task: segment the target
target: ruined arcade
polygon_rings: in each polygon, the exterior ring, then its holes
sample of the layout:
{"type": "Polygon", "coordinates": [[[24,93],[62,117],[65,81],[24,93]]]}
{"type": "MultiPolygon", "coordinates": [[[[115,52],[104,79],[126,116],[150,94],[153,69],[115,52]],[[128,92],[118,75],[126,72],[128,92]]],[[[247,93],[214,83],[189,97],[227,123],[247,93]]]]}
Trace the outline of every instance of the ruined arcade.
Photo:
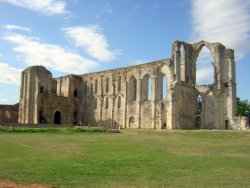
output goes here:
{"type": "Polygon", "coordinates": [[[51,73],[45,68],[41,66],[30,67],[22,72],[22,78],[18,118],[18,123],[23,124],[68,124],[91,125],[96,126],[103,125],[118,126],[124,128],[178,129],[239,129],[238,124],[236,122],[236,91],[234,51],[219,43],[210,43],[203,41],[193,44],[177,41],[172,45],[172,54],[170,58],[145,64],[94,73],[79,75],[69,75],[58,78],[53,78],[51,73]],[[200,85],[196,84],[196,61],[203,47],[208,48],[213,59],[214,75],[214,83],[210,85],[200,85]]]}

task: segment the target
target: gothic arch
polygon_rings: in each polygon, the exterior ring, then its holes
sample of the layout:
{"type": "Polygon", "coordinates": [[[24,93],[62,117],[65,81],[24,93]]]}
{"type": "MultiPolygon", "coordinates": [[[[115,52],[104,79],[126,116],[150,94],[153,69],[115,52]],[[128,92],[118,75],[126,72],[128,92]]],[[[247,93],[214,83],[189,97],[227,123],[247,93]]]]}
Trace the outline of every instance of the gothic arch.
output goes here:
{"type": "Polygon", "coordinates": [[[199,52],[194,65],[195,67],[195,80],[194,80],[196,85],[211,85],[216,83],[216,75],[215,60],[212,53],[211,54],[211,50],[208,49],[206,45],[204,45],[199,48],[199,52]]]}
{"type": "Polygon", "coordinates": [[[128,87],[128,99],[130,102],[135,101],[136,101],[137,97],[137,79],[133,76],[131,76],[129,80],[128,87]]]}
{"type": "Polygon", "coordinates": [[[153,90],[152,85],[152,80],[150,74],[145,74],[142,79],[142,96],[141,96],[143,101],[147,101],[151,99],[153,90]]]}
{"type": "Polygon", "coordinates": [[[223,79],[223,66],[225,59],[225,46],[220,43],[210,43],[203,41],[201,41],[201,42],[193,44],[192,47],[192,51],[193,51],[192,55],[193,59],[193,64],[196,65],[197,59],[202,49],[205,47],[209,50],[214,62],[214,76],[215,74],[214,84],[215,84],[217,88],[221,88],[221,83],[220,83],[223,79]]]}
{"type": "Polygon", "coordinates": [[[215,60],[215,58],[214,49],[212,44],[204,41],[201,41],[201,42],[194,44],[193,43],[194,57],[195,63],[200,53],[205,46],[210,52],[214,60],[215,60]]]}

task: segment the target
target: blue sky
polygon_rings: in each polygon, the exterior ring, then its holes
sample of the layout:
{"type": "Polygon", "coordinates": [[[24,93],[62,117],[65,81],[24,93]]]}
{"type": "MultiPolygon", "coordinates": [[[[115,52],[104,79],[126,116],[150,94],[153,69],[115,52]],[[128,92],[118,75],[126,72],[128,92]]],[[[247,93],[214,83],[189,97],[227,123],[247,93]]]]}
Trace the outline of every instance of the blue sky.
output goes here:
{"type": "MultiPolygon", "coordinates": [[[[136,64],[171,57],[171,43],[176,40],[183,40],[188,42],[197,41],[204,39],[212,42],[216,41],[224,43],[227,47],[234,48],[237,56],[237,72],[238,96],[244,99],[250,99],[250,91],[249,87],[250,79],[249,73],[250,67],[250,3],[245,0],[171,0],[124,0],[120,1],[114,0],[0,0],[0,98],[0,103],[17,103],[19,95],[20,71],[30,65],[43,65],[49,68],[55,76],[64,75],[68,73],[82,73],[136,64]]],[[[205,82],[211,80],[210,67],[204,64],[199,71],[200,79],[205,82]]]]}

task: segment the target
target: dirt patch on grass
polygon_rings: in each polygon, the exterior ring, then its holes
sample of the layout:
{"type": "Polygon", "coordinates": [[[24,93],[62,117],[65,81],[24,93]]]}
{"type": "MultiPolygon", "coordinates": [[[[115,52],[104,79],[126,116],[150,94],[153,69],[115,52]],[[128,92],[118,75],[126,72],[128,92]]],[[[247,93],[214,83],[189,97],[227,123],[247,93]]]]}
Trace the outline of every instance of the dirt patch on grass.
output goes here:
{"type": "Polygon", "coordinates": [[[5,180],[0,180],[0,188],[54,188],[52,187],[38,184],[24,185],[26,184],[18,184],[14,182],[5,180]]]}

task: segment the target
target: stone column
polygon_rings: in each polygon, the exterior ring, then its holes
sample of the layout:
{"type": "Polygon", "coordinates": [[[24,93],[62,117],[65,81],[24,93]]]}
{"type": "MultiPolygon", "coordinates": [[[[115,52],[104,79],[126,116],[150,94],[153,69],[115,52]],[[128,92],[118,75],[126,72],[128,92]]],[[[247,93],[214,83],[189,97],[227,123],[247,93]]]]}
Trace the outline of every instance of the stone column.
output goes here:
{"type": "Polygon", "coordinates": [[[122,111],[124,111],[123,118],[123,128],[127,128],[127,104],[128,98],[127,100],[128,93],[127,95],[128,89],[127,90],[128,86],[127,76],[125,76],[124,81],[125,85],[124,88],[125,86],[124,91],[124,107],[123,105],[124,110],[122,111]]]}
{"type": "Polygon", "coordinates": [[[229,49],[226,52],[227,57],[226,62],[227,60],[228,69],[228,73],[227,71],[228,76],[228,80],[227,91],[228,95],[227,96],[227,115],[229,119],[231,126],[231,128],[236,129],[237,129],[237,127],[233,127],[235,123],[234,122],[234,118],[236,114],[236,105],[237,107],[236,100],[236,79],[235,72],[236,72],[235,68],[234,51],[229,49]]]}
{"type": "Polygon", "coordinates": [[[142,90],[142,80],[143,79],[139,78],[137,80],[137,106],[138,122],[138,128],[141,128],[141,98],[142,92],[141,94],[142,90]]]}
{"type": "Polygon", "coordinates": [[[100,96],[100,121],[103,121],[103,106],[104,102],[103,87],[103,75],[100,80],[99,92],[100,96]]]}
{"type": "Polygon", "coordinates": [[[115,78],[112,78],[111,82],[112,81],[111,87],[112,85],[112,96],[111,94],[112,101],[110,102],[112,102],[111,106],[112,104],[111,115],[111,119],[112,129],[114,126],[114,121],[115,117],[114,113],[115,107],[116,93],[116,87],[115,83],[116,85],[115,78]]]}
{"type": "Polygon", "coordinates": [[[180,47],[179,43],[176,43],[174,47],[174,60],[175,70],[176,80],[178,83],[181,79],[181,75],[180,66],[181,66],[180,64],[181,58],[180,47]]]}
{"type": "Polygon", "coordinates": [[[217,89],[221,89],[222,87],[224,75],[224,71],[223,73],[225,60],[224,56],[225,50],[225,48],[224,47],[220,45],[216,45],[213,50],[214,52],[215,68],[215,72],[217,84],[217,89]]]}
{"type": "Polygon", "coordinates": [[[156,100],[157,92],[156,94],[157,90],[157,77],[158,76],[155,75],[151,76],[152,82],[152,96],[151,100],[152,104],[152,128],[154,128],[155,130],[156,126],[156,100]]]}
{"type": "Polygon", "coordinates": [[[172,93],[176,93],[174,92],[172,87],[169,87],[169,92],[167,101],[168,100],[169,102],[167,108],[167,129],[171,130],[176,128],[177,125],[176,120],[176,115],[177,115],[176,111],[176,107],[177,103],[176,105],[175,95],[172,93]]]}

